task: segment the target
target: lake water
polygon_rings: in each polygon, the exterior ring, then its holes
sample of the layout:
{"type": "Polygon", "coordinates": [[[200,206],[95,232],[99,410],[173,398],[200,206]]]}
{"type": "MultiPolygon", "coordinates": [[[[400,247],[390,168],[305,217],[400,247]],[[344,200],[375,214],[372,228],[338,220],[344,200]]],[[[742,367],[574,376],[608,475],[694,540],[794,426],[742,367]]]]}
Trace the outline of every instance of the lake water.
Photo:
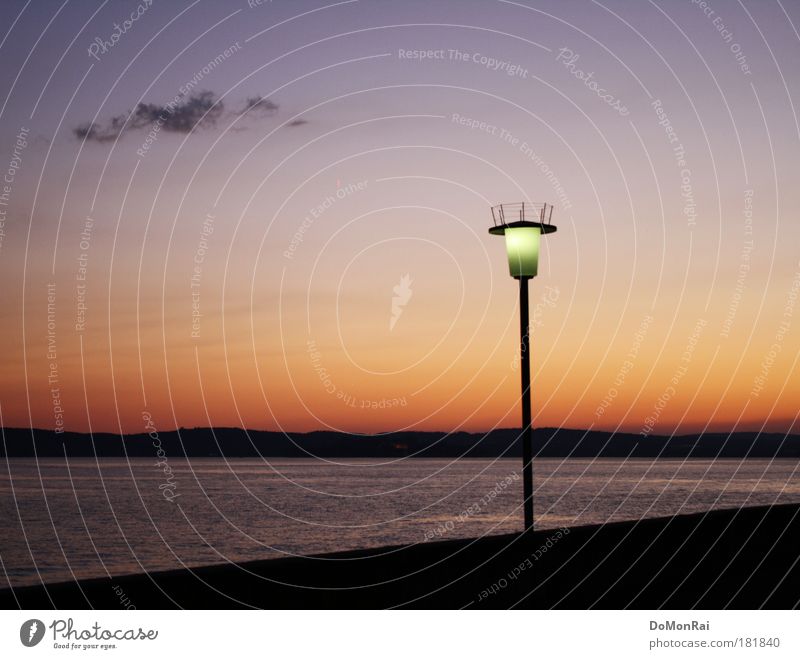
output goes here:
{"type": "MultiPolygon", "coordinates": [[[[191,566],[365,547],[512,532],[522,528],[521,483],[518,460],[430,459],[320,461],[279,459],[273,460],[170,459],[171,478],[152,459],[57,460],[10,459],[0,472],[0,587],[191,566]]],[[[792,460],[692,460],[542,459],[535,462],[536,524],[542,529],[710,510],[723,507],[800,502],[799,462],[792,460]]]]}

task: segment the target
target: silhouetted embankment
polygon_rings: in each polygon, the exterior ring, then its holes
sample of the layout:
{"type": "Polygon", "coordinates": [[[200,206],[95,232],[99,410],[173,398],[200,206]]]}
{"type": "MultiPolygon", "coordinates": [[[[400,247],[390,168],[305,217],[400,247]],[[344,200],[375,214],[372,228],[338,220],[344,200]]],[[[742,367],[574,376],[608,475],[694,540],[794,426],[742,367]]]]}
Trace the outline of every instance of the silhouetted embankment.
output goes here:
{"type": "Polygon", "coordinates": [[[102,579],[0,591],[0,604],[5,608],[121,608],[120,592],[135,608],[375,608],[398,607],[435,608],[715,608],[797,608],[800,595],[800,505],[783,505],[706,513],[558,530],[348,552],[314,557],[298,557],[102,579]]]}

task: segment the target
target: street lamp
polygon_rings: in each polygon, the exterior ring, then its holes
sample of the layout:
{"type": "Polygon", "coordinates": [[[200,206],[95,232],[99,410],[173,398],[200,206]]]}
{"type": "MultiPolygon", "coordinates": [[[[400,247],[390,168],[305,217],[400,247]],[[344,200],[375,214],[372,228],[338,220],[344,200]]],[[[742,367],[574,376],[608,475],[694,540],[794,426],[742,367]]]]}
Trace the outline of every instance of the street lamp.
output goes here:
{"type": "Polygon", "coordinates": [[[522,202],[491,207],[493,225],[489,230],[490,235],[505,235],[510,275],[519,280],[520,302],[520,354],[522,417],[522,443],[524,510],[524,527],[526,531],[534,529],[533,504],[533,485],[531,407],[530,354],[528,280],[537,275],[541,236],[555,232],[557,227],[551,224],[553,206],[549,204],[534,204],[522,202]]]}

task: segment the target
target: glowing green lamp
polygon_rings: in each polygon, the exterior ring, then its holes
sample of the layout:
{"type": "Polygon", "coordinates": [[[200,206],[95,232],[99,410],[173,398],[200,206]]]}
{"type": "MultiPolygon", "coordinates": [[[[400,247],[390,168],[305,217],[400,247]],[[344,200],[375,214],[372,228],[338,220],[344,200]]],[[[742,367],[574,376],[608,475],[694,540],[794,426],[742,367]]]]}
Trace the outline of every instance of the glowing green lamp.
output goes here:
{"type": "Polygon", "coordinates": [[[490,234],[505,236],[510,275],[518,279],[535,277],[538,273],[538,262],[541,236],[555,232],[558,228],[551,223],[552,215],[552,205],[546,204],[518,203],[520,204],[502,204],[491,208],[494,224],[489,230],[490,234]]]}
{"type": "Polygon", "coordinates": [[[505,235],[510,273],[513,278],[537,276],[541,228],[533,226],[522,226],[505,229],[505,235]]]}

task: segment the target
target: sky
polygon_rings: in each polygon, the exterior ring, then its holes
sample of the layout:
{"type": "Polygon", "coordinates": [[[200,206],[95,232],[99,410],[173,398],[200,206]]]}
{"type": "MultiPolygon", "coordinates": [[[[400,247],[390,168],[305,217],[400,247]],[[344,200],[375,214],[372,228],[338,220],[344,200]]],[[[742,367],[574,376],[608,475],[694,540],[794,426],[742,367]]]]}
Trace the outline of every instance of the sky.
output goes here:
{"type": "Polygon", "coordinates": [[[387,0],[234,2],[7,2],[0,41],[0,273],[2,277],[0,417],[3,426],[117,433],[208,426],[297,431],[329,429],[372,434],[397,430],[478,431],[519,425],[518,286],[508,273],[503,240],[488,234],[493,204],[522,202],[551,204],[558,231],[543,238],[538,276],[530,283],[534,425],[659,434],[746,430],[797,432],[800,338],[799,124],[794,100],[800,93],[800,7],[785,1],[529,2],[451,0],[391,2],[387,0]]]}

